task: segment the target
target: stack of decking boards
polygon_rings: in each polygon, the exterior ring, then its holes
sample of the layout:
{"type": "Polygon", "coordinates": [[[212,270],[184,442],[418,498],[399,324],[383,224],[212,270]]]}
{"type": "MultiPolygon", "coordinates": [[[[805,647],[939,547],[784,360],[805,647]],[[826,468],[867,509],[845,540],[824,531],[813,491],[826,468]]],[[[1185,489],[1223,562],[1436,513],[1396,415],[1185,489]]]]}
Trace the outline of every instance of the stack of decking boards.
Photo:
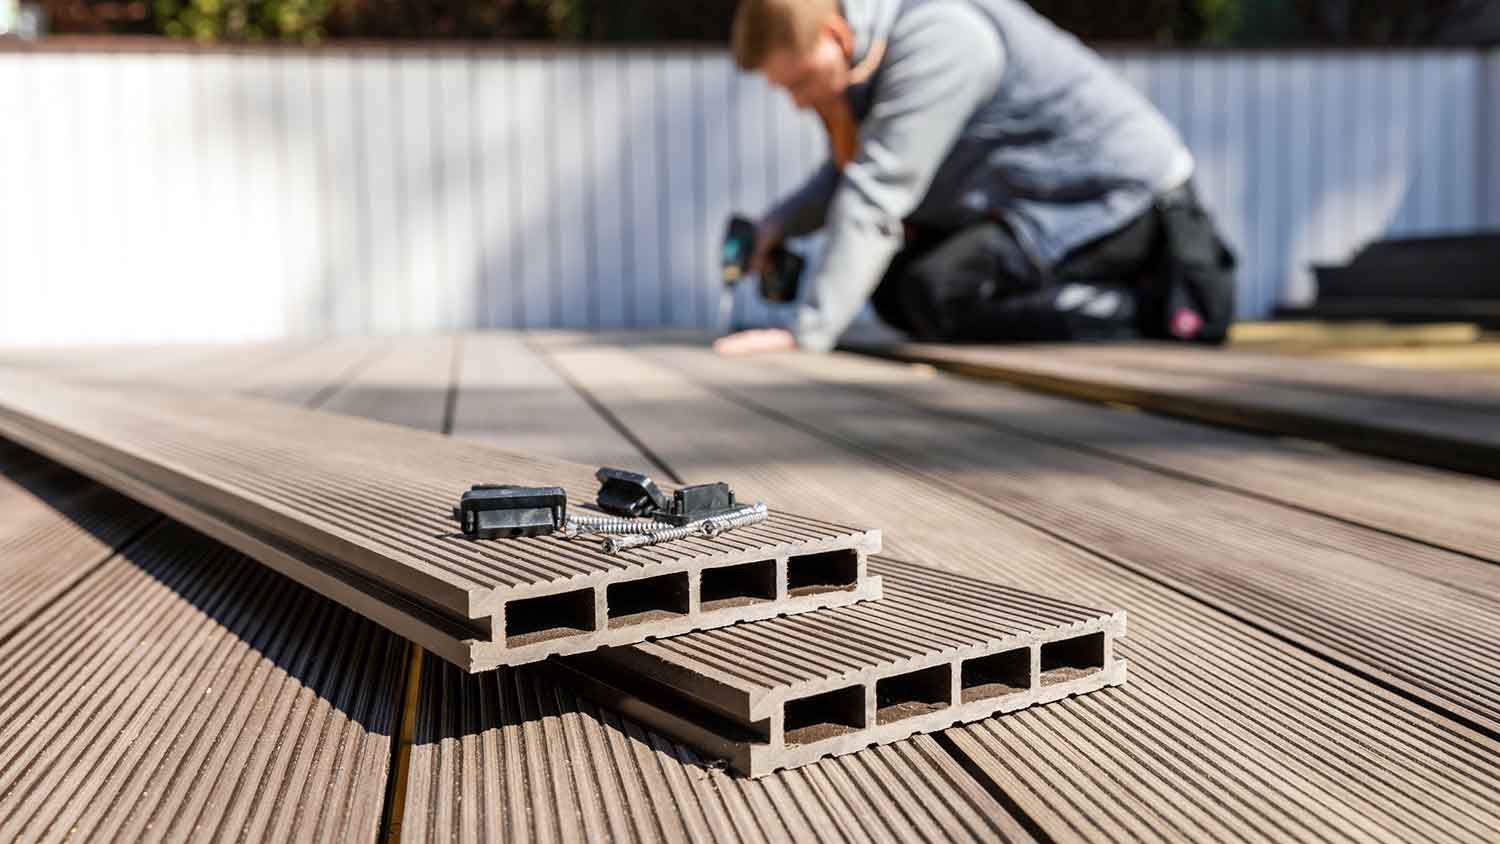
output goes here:
{"type": "Polygon", "coordinates": [[[1317,299],[1311,306],[1279,309],[1281,316],[1335,320],[1352,319],[1382,319],[1400,322],[1418,322],[1438,320],[1470,321],[1493,327],[1500,324],[1500,281],[1493,271],[1500,254],[1500,233],[1484,233],[1389,239],[1372,242],[1359,251],[1346,265],[1316,265],[1317,299]]]}
{"type": "Polygon", "coordinates": [[[535,663],[612,707],[671,734],[753,776],[1124,682],[1126,665],[1114,655],[1114,641],[1125,633],[1125,613],[1094,610],[937,569],[878,557],[880,532],[840,526],[773,507],[770,521],[731,532],[607,555],[592,545],[555,536],[476,542],[457,534],[447,515],[458,492],[480,481],[563,486],[573,506],[593,499],[592,467],[526,456],[378,423],[241,398],[142,385],[92,384],[0,371],[0,433],[210,536],[410,639],[468,672],[535,663]]]}

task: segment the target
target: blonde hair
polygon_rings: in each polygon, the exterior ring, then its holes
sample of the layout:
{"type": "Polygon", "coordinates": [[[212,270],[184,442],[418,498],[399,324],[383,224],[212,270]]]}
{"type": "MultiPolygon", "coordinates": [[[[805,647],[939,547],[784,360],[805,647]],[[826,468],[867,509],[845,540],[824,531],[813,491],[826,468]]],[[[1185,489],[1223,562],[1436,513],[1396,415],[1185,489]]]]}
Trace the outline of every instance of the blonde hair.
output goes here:
{"type": "Polygon", "coordinates": [[[840,14],[838,0],[741,0],[736,11],[731,34],[731,49],[737,65],[744,71],[757,70],[763,65],[768,55],[777,49],[788,48],[803,54],[814,47],[819,29],[828,16],[840,14]]]}

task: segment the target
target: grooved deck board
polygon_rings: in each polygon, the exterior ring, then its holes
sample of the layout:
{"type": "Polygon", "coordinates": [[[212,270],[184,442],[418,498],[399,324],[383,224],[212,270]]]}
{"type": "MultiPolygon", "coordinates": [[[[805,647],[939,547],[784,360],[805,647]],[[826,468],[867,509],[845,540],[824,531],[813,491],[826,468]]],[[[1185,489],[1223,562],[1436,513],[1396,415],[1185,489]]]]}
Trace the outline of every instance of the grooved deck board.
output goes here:
{"type": "Polygon", "coordinates": [[[883,744],[1125,683],[1127,664],[1115,657],[1116,641],[1125,635],[1126,612],[1093,609],[928,566],[877,558],[870,563],[888,586],[885,599],[839,610],[746,624],[567,658],[556,664],[561,674],[608,705],[616,705],[706,753],[724,757],[735,770],[754,777],[883,744]]]}
{"type": "Polygon", "coordinates": [[[770,842],[796,840],[859,842],[1029,841],[1033,839],[931,737],[926,736],[754,780],[734,775],[690,750],[582,698],[531,668],[503,668],[481,675],[466,675],[439,661],[426,660],[401,833],[403,842],[439,842],[455,840],[570,841],[770,842]]]}
{"type": "Polygon", "coordinates": [[[54,463],[26,468],[38,456],[0,440],[0,641],[4,640],[111,555],[115,548],[159,518],[156,513],[121,495],[96,484],[54,463]]]}
{"type": "MultiPolygon", "coordinates": [[[[1500,729],[1500,656],[1485,645],[1487,628],[1500,613],[1500,566],[1105,458],[1053,442],[1018,436],[981,423],[942,417],[918,405],[819,384],[768,363],[737,374],[717,360],[674,349],[704,379],[750,402],[797,419],[816,420],[823,430],[895,464],[908,473],[975,494],[994,509],[1077,544],[1338,661],[1371,674],[1437,707],[1491,730],[1500,729]]],[[[1121,430],[1128,431],[1133,416],[1124,417],[1121,430]]]]}
{"type": "Polygon", "coordinates": [[[509,450],[537,454],[589,465],[633,468],[651,474],[651,466],[643,464],[642,455],[575,392],[563,383],[544,358],[536,354],[518,335],[477,334],[464,337],[453,415],[452,436],[485,443],[509,450]]]}
{"type": "MultiPolygon", "coordinates": [[[[719,476],[772,488],[782,483],[825,511],[851,517],[887,514],[886,554],[969,571],[1026,589],[1130,608],[1132,630],[1119,651],[1131,661],[1131,682],[1124,687],[949,731],[942,734],[1044,831],[1059,840],[1174,840],[1215,837],[1261,840],[1418,837],[1481,841],[1500,832],[1500,750],[1495,740],[1172,588],[1058,537],[1043,533],[986,505],[983,493],[940,486],[882,457],[908,434],[884,434],[864,447],[826,438],[851,418],[812,415],[802,406],[774,419],[683,378],[685,371],[721,387],[768,372],[767,359],[739,367],[675,345],[658,357],[575,342],[554,348],[553,355],[685,476],[719,476]],[[1004,754],[981,755],[974,735],[1001,732],[1013,746],[1004,754]],[[694,409],[693,426],[641,423],[678,418],[686,405],[694,409]]],[[[941,437],[949,423],[929,418],[932,437],[941,437]]],[[[819,383],[821,394],[837,395],[842,391],[819,383]]],[[[895,406],[867,416],[894,414],[895,406]]]]}
{"type": "Polygon", "coordinates": [[[8,839],[117,838],[150,841],[230,829],[256,840],[371,840],[378,826],[404,642],[376,626],[188,529],[167,522],[105,564],[0,645],[0,673],[8,679],[0,703],[0,835],[8,839]]]}
{"type": "MultiPolygon", "coordinates": [[[[807,379],[807,391],[829,383],[875,395],[897,405],[917,405],[944,416],[986,425],[1285,504],[1495,562],[1500,562],[1500,536],[1489,516],[1500,510],[1500,485],[1490,479],[1334,449],[1314,443],[1244,433],[1151,414],[1123,414],[1119,409],[1054,397],[914,367],[897,366],[855,355],[838,354],[817,360],[784,358],[775,364],[807,379]]],[[[1453,564],[1450,559],[1435,567],[1414,568],[1446,582],[1478,584],[1491,576],[1488,569],[1453,564]]]]}
{"type": "MultiPolygon", "coordinates": [[[[413,840],[496,837],[586,840],[601,829],[617,839],[754,840],[822,837],[849,840],[1024,839],[1025,833],[989,793],[997,793],[1052,840],[1493,840],[1500,832],[1500,750],[1495,740],[1333,663],[1307,647],[1207,605],[1165,581],[1100,557],[1093,545],[1020,523],[967,483],[937,483],[931,466],[909,467],[885,419],[903,404],[888,396],[874,421],[829,416],[815,404],[790,403],[783,417],[755,409],[746,397],[812,393],[848,398],[812,371],[772,371],[766,358],[734,371],[691,355],[592,349],[587,339],[547,355],[569,372],[671,468],[689,480],[724,479],[858,523],[884,521],[888,553],[991,577],[1021,588],[1131,609],[1131,633],[1120,649],[1132,662],[1130,685],[749,781],[721,772],[678,745],[557,688],[525,668],[475,677],[426,659],[419,719],[403,833],[413,840]]],[[[994,386],[962,397],[963,381],[932,392],[861,369],[826,374],[898,392],[933,406],[927,425],[940,432],[955,424],[949,412],[991,414],[1000,426],[1077,441],[1085,452],[1127,457],[1154,472],[1337,514],[1338,489],[1296,498],[1269,476],[1312,452],[1261,439],[1262,477],[1238,481],[1209,471],[1220,438],[1193,439],[1195,463],[1165,463],[1163,440],[1198,427],[1176,422],[1146,430],[1132,426],[1141,416],[1091,407],[1086,424],[1058,416],[1071,402],[1005,403],[994,386]]],[[[1413,484],[1395,464],[1329,454],[1326,467],[1364,467],[1352,482],[1370,487],[1340,517],[1397,534],[1442,533],[1447,474],[1413,469],[1435,496],[1432,514],[1399,512],[1413,484]]],[[[1485,599],[1486,577],[1446,555],[1402,553],[1382,561],[1399,574],[1430,579],[1452,578],[1468,596],[1485,599]]],[[[1494,546],[1482,523],[1450,540],[1475,553],[1494,546]]],[[[1345,529],[1365,557],[1400,547],[1345,529]]],[[[1390,594],[1382,600],[1423,608],[1426,597],[1390,594]]],[[[67,777],[94,776],[66,762],[67,777]]],[[[295,776],[277,762],[266,776],[295,776]]]]}
{"type": "MultiPolygon", "coordinates": [[[[602,553],[595,541],[569,542],[558,536],[480,543],[459,536],[449,514],[460,492],[481,481],[564,487],[574,502],[590,501],[598,488],[590,467],[510,453],[384,424],[223,395],[206,395],[134,385],[118,389],[0,372],[0,429],[207,532],[420,642],[432,652],[474,671],[718,625],[879,597],[879,581],[864,576],[864,557],[879,550],[879,534],[797,515],[775,506],[770,520],[714,538],[695,538],[612,556],[602,553]],[[780,587],[772,600],[743,606],[701,608],[694,599],[683,613],[630,625],[605,623],[607,585],[675,573],[694,583],[703,569],[767,560],[782,574],[802,556],[838,550],[856,555],[859,561],[847,587],[800,596],[780,587]],[[509,634],[505,619],[514,601],[581,591],[589,613],[577,633],[534,641],[509,634]]],[[[378,364],[328,401],[327,407],[358,411],[362,401],[375,401],[410,425],[433,416],[421,408],[423,393],[406,388],[405,374],[378,364]]],[[[420,369],[426,344],[386,357],[404,367],[420,369]]]]}
{"type": "Polygon", "coordinates": [[[1495,426],[1493,401],[1458,406],[1377,395],[1322,391],[1269,383],[1251,385],[1217,375],[1167,373],[1021,348],[897,344],[849,347],[857,351],[893,359],[926,364],[1071,397],[1125,404],[1175,416],[1327,442],[1353,450],[1500,479],[1500,427],[1495,426]]]}
{"type": "MultiPolygon", "coordinates": [[[[507,840],[771,841],[820,839],[831,841],[1029,841],[1033,838],[940,746],[928,736],[752,781],[732,775],[690,749],[577,696],[548,677],[531,670],[502,668],[478,676],[429,658],[423,664],[401,832],[402,841],[507,840]]],[[[548,383],[533,369],[537,394],[526,399],[532,412],[539,414],[592,414],[555,374],[548,383]]],[[[644,465],[618,432],[584,416],[567,422],[612,442],[587,442],[581,446],[616,458],[625,465],[644,465]]],[[[504,397],[486,395],[467,411],[461,389],[454,433],[494,437],[490,414],[504,397]]],[[[464,342],[463,378],[508,378],[499,367],[486,370],[487,348],[500,348],[508,356],[521,341],[508,336],[493,344],[464,342]]],[[[577,458],[577,431],[555,438],[527,432],[536,453],[560,459],[577,458]]],[[[429,359],[426,371],[411,371],[410,387],[439,402],[449,373],[429,359]]],[[[380,406],[370,406],[370,418],[383,420],[380,406]]]]}
{"type": "Polygon", "coordinates": [[[1500,411],[1500,376],[1486,373],[1395,371],[1335,360],[1300,358],[1290,359],[1280,355],[1229,350],[1207,350],[1175,344],[1085,344],[1068,347],[1047,346],[1035,350],[1037,355],[1118,368],[1219,378],[1242,384],[1280,387],[1317,394],[1330,394],[1402,402],[1416,407],[1455,408],[1462,410],[1500,411]]]}

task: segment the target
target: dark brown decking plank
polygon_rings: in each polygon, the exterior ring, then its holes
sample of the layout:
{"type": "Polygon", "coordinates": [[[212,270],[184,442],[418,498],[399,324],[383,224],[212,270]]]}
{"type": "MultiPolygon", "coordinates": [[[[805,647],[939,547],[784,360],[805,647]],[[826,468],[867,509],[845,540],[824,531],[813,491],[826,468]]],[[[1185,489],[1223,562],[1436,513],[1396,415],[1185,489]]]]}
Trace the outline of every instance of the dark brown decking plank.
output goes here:
{"type": "Polygon", "coordinates": [[[0,662],[10,693],[0,697],[0,834],[10,839],[110,836],[153,841],[194,830],[231,829],[261,840],[371,840],[379,823],[395,702],[394,686],[405,646],[397,637],[179,525],[164,523],[63,596],[0,647],[0,662]]]}
{"type": "Polygon", "coordinates": [[[942,346],[927,343],[850,347],[869,354],[910,362],[925,363],[958,372],[1076,398],[1127,404],[1174,416],[1332,443],[1353,450],[1490,477],[1500,477],[1500,428],[1494,425],[1495,412],[1487,407],[1458,407],[1355,395],[1343,395],[1278,385],[1249,385],[1222,377],[1158,372],[1077,360],[1023,348],[942,346]]]}
{"type": "MultiPolygon", "coordinates": [[[[833,841],[1032,840],[1025,831],[931,736],[751,782],[731,775],[683,747],[578,697],[533,672],[503,668],[481,675],[467,675],[429,657],[424,661],[401,828],[402,841],[441,841],[507,837],[513,840],[705,840],[772,841],[818,837],[833,841]]],[[[555,376],[543,382],[535,369],[528,377],[527,414],[540,420],[574,414],[565,436],[547,437],[544,429],[526,428],[526,441],[539,455],[575,460],[580,447],[634,466],[628,444],[555,376]],[[610,437],[611,443],[577,443],[578,436],[610,437]]],[[[497,437],[508,380],[495,393],[466,398],[467,379],[456,398],[455,432],[497,437]]],[[[494,344],[465,338],[461,372],[482,390],[496,389],[492,372],[483,366],[493,348],[508,354],[515,337],[493,337],[494,344]]],[[[423,370],[409,369],[407,396],[442,401],[451,371],[430,355],[423,370]]],[[[418,408],[400,407],[391,418],[432,418],[418,408]]],[[[372,418],[388,422],[377,403],[361,408],[372,418]]]]}
{"type": "Polygon", "coordinates": [[[534,353],[518,334],[475,334],[463,338],[451,434],[462,439],[488,443],[506,449],[539,454],[594,466],[635,467],[649,473],[651,466],[642,466],[640,453],[581,397],[562,383],[545,358],[534,353]]]}
{"type": "MultiPolygon", "coordinates": [[[[7,837],[118,837],[154,841],[210,829],[234,829],[263,840],[374,840],[380,822],[405,643],[359,617],[175,524],[164,521],[87,571],[41,606],[11,637],[0,636],[0,673],[16,682],[3,700],[9,730],[0,765],[7,777],[0,801],[7,837]]],[[[87,483],[78,501],[89,506],[82,514],[54,501],[57,511],[103,538],[110,535],[88,520],[108,511],[115,493],[87,483]]],[[[138,377],[184,370],[168,355],[138,377]]],[[[70,568],[62,554],[48,554],[36,564],[43,570],[70,568]]],[[[225,358],[223,373],[248,371],[225,358]]],[[[215,390],[221,381],[212,376],[196,383],[215,390]]],[[[160,518],[131,501],[126,509],[160,518]]],[[[70,474],[51,463],[51,474],[70,474]]],[[[6,443],[7,458],[20,450],[6,443]]],[[[112,377],[102,366],[95,377],[112,377]]]]}
{"type": "Polygon", "coordinates": [[[1112,367],[1219,378],[1250,385],[1270,385],[1322,394],[1328,393],[1458,409],[1500,411],[1500,375],[1474,372],[1424,372],[1374,367],[1350,362],[1222,349],[1206,349],[1178,344],[1153,343],[1083,344],[1037,348],[1040,355],[1112,367]]]}
{"type": "Polygon", "coordinates": [[[54,463],[27,468],[38,456],[0,440],[0,566],[0,642],[109,558],[121,546],[160,518],[158,514],[54,463]]]}
{"type": "MultiPolygon", "coordinates": [[[[674,367],[693,367],[699,353],[673,348],[658,361],[609,349],[574,346],[555,350],[554,358],[688,478],[724,478],[750,489],[783,490],[830,512],[885,519],[889,554],[990,575],[1028,589],[1126,608],[1132,614],[1132,634],[1120,646],[1133,665],[1128,686],[943,734],[1048,833],[1060,839],[1227,837],[1235,838],[1388,837],[1402,833],[1478,840],[1500,828],[1500,774],[1495,741],[1164,585],[1014,520],[971,495],[934,483],[881,457],[915,432],[852,448],[824,435],[852,419],[803,411],[778,422],[679,376],[674,367]],[[996,753],[984,736],[997,732],[1017,745],[996,753]],[[1398,762],[1370,776],[1374,758],[1398,762]]],[[[727,364],[706,381],[741,386],[727,364]]],[[[941,436],[948,423],[928,419],[929,436],[941,436]]],[[[763,373],[764,360],[736,369],[763,373]]]]}
{"type": "MultiPolygon", "coordinates": [[[[604,554],[596,541],[569,542],[559,536],[474,543],[457,534],[450,513],[458,495],[476,482],[494,481],[570,489],[575,502],[590,499],[598,486],[591,467],[454,442],[446,437],[331,414],[295,410],[267,402],[134,385],[122,388],[0,373],[0,430],[207,533],[422,644],[427,650],[475,671],[759,618],[877,598],[880,580],[865,575],[865,558],[879,550],[879,534],[778,509],[766,522],[714,537],[700,537],[616,555],[604,554]],[[699,604],[696,587],[702,570],[765,561],[781,572],[797,556],[845,550],[856,558],[848,589],[798,595],[782,588],[771,602],[730,606],[699,604]],[[666,574],[681,580],[690,600],[679,610],[630,625],[606,623],[612,585],[666,574]],[[512,633],[507,618],[525,599],[576,595],[583,615],[561,635],[527,637],[512,633]]],[[[407,423],[446,426],[446,390],[441,416],[419,410],[422,393],[411,388],[408,369],[421,367],[421,348],[389,358],[397,367],[374,365],[328,403],[337,408],[347,394],[390,408],[407,423]]],[[[434,361],[449,369],[445,354],[434,361]]]]}
{"type": "MultiPolygon", "coordinates": [[[[797,420],[816,420],[822,430],[879,455],[915,475],[974,494],[989,505],[1284,636],[1324,656],[1375,676],[1439,709],[1493,731],[1500,731],[1500,679],[1500,654],[1487,654],[1484,631],[1500,611],[1500,567],[1456,554],[1032,438],[1021,437],[983,424],[944,417],[917,406],[815,382],[768,362],[751,370],[686,350],[672,350],[703,382],[720,385],[746,401],[797,420]]],[[[1120,419],[1120,431],[1129,436],[1134,414],[1120,419]]]]}
{"type": "MultiPolygon", "coordinates": [[[[1124,414],[1117,408],[1059,398],[928,370],[841,353],[821,358],[782,358],[776,364],[808,379],[807,391],[827,382],[858,390],[897,405],[916,406],[958,421],[986,425],[1028,438],[1184,477],[1494,562],[1500,562],[1500,533],[1491,516],[1500,510],[1500,484],[1491,479],[1343,451],[1307,441],[1245,433],[1152,414],[1124,414]]],[[[1488,589],[1495,584],[1496,571],[1445,557],[1405,556],[1385,559],[1393,565],[1417,564],[1408,570],[1465,588],[1488,589]]],[[[1330,535],[1353,539],[1362,536],[1330,525],[1330,535]]]]}

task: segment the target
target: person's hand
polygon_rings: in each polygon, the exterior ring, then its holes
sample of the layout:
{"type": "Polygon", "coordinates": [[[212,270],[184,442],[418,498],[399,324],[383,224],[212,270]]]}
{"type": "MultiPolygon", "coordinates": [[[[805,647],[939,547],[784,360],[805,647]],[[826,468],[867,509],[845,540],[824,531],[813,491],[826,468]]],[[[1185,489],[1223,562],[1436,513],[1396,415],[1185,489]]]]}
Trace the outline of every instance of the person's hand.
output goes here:
{"type": "Polygon", "coordinates": [[[774,216],[768,216],[758,224],[749,269],[751,273],[759,274],[765,271],[769,263],[769,254],[784,240],[784,226],[780,219],[774,216]]]}
{"type": "Polygon", "coordinates": [[[797,348],[796,339],[790,331],[778,328],[751,329],[724,336],[716,340],[713,345],[714,351],[721,355],[733,357],[775,352],[791,351],[797,348]]]}

